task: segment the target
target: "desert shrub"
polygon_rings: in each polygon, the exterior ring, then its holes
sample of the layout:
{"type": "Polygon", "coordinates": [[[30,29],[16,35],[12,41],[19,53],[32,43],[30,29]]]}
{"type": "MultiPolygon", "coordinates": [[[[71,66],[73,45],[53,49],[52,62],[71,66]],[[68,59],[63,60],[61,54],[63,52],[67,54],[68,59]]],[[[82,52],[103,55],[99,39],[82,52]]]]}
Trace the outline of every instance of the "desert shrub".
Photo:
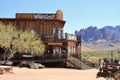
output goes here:
{"type": "Polygon", "coordinates": [[[44,66],[40,64],[32,62],[31,62],[28,64],[30,69],[37,69],[44,68],[44,66]]]}
{"type": "Polygon", "coordinates": [[[39,69],[39,64],[31,62],[29,64],[29,68],[32,69],[39,69]]]}
{"type": "Polygon", "coordinates": [[[95,65],[96,63],[96,67],[97,67],[99,63],[99,59],[100,59],[104,60],[102,59],[107,58],[119,59],[120,61],[120,54],[118,52],[114,51],[95,51],[93,52],[82,52],[81,56],[83,60],[87,60],[94,63],[95,65]],[[113,53],[113,57],[112,55],[113,53]]]}

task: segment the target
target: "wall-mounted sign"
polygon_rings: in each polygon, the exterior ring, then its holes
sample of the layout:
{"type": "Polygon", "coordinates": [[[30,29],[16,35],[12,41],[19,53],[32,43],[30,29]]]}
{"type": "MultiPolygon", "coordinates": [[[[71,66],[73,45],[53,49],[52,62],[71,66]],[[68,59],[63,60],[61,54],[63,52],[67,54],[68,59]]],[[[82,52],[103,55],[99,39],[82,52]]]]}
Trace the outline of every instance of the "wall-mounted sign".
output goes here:
{"type": "Polygon", "coordinates": [[[53,14],[49,15],[51,14],[35,14],[34,17],[36,19],[54,19],[55,17],[55,15],[53,14]]]}
{"type": "Polygon", "coordinates": [[[23,57],[33,57],[33,55],[23,55],[23,57]]]}
{"type": "Polygon", "coordinates": [[[77,37],[74,35],[68,35],[68,40],[77,40],[77,37]]]}

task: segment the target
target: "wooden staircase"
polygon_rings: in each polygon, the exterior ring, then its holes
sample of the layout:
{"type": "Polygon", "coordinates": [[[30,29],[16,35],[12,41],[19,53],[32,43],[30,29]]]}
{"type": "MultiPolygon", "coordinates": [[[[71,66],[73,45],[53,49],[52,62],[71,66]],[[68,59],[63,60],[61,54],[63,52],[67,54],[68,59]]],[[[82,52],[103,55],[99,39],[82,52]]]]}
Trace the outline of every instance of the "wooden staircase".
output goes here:
{"type": "Polygon", "coordinates": [[[85,70],[87,69],[91,69],[93,67],[90,67],[87,65],[83,63],[83,62],[76,58],[68,54],[67,57],[67,62],[72,65],[74,66],[74,68],[85,70]]]}

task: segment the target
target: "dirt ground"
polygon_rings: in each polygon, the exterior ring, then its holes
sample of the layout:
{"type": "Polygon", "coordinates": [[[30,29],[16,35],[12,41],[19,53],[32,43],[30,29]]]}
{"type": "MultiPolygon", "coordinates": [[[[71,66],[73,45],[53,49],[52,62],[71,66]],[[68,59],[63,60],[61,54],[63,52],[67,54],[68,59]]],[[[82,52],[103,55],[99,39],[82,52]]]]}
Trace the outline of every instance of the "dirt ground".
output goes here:
{"type": "Polygon", "coordinates": [[[33,69],[23,68],[13,67],[13,73],[6,73],[2,75],[0,75],[0,80],[106,80],[103,78],[96,78],[96,74],[98,71],[97,69],[83,70],[72,69],[58,68],[49,68],[37,69],[33,69]]]}

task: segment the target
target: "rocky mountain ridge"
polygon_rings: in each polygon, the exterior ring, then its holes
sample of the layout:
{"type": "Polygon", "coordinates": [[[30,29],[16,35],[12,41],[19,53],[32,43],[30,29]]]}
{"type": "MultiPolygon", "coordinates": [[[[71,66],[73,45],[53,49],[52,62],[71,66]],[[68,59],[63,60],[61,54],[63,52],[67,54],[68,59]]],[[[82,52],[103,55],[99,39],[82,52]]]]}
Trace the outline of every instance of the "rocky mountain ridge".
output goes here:
{"type": "Polygon", "coordinates": [[[75,34],[76,35],[80,36],[81,34],[81,38],[85,46],[86,44],[87,47],[94,48],[101,48],[108,47],[106,48],[111,47],[113,47],[117,45],[117,47],[120,42],[120,25],[114,27],[112,26],[105,26],[102,28],[100,28],[100,29],[95,26],[89,26],[89,27],[85,29],[80,29],[78,32],[76,29],[75,34]]]}
{"type": "Polygon", "coordinates": [[[113,42],[113,43],[116,42],[120,41],[120,25],[115,27],[111,26],[106,26],[100,29],[99,29],[95,26],[96,27],[92,26],[91,26],[85,29],[80,29],[78,32],[76,29],[75,34],[76,35],[80,36],[81,35],[82,40],[85,42],[96,41],[100,39],[101,39],[113,42]]]}

